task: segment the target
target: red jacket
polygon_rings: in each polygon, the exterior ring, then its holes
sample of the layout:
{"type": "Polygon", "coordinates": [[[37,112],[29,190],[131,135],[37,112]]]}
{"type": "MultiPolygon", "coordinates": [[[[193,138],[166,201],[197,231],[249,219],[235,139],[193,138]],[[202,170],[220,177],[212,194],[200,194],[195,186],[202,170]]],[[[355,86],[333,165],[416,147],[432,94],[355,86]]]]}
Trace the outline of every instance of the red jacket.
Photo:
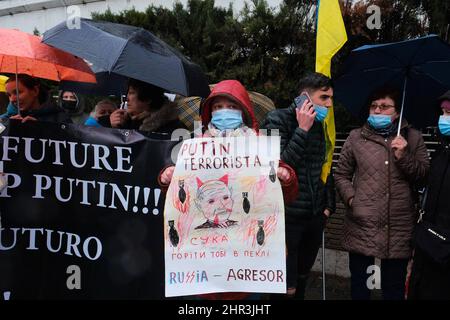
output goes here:
{"type": "MultiPolygon", "coordinates": [[[[201,116],[203,128],[207,128],[211,120],[211,103],[213,99],[218,96],[224,96],[236,102],[240,106],[243,111],[243,120],[246,125],[257,132],[259,131],[258,123],[254,113],[254,109],[249,97],[248,93],[242,84],[236,80],[224,80],[215,85],[207,99],[202,103],[201,112],[201,116]]],[[[290,179],[282,183],[281,184],[285,203],[289,203],[293,201],[297,198],[299,190],[297,177],[295,171],[288,165],[280,160],[279,166],[288,170],[290,174],[290,179]]],[[[163,192],[167,192],[168,185],[162,184],[160,180],[161,174],[157,178],[163,192]]],[[[161,172],[162,173],[164,171],[165,167],[161,172]]]]}
{"type": "MultiPolygon", "coordinates": [[[[218,96],[224,96],[234,101],[240,106],[243,111],[243,120],[246,125],[254,130],[258,133],[259,130],[257,121],[254,113],[254,109],[247,92],[243,85],[238,80],[224,80],[215,85],[212,91],[206,100],[202,103],[201,114],[203,128],[207,128],[211,120],[211,103],[213,99],[218,96]]],[[[279,166],[287,169],[290,173],[290,179],[281,184],[285,203],[288,203],[294,201],[298,195],[298,180],[295,171],[288,165],[280,160],[279,166]]],[[[245,292],[228,292],[226,293],[213,293],[200,295],[201,298],[211,300],[242,300],[249,297],[251,293],[245,292]]],[[[167,191],[168,185],[162,185],[159,176],[158,180],[163,191],[167,191]]]]}

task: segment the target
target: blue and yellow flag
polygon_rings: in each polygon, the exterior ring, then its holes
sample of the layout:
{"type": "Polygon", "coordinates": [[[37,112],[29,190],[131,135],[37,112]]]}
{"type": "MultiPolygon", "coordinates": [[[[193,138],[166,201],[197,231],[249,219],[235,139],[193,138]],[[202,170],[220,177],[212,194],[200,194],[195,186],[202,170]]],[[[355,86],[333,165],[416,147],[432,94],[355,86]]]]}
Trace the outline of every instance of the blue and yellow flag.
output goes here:
{"type": "MultiPolygon", "coordinates": [[[[325,75],[331,78],[331,58],[337,53],[347,40],[347,36],[338,0],[318,0],[317,19],[316,55],[316,71],[325,75]]],[[[336,137],[334,115],[334,109],[331,107],[324,122],[324,129],[326,140],[326,161],[322,168],[321,179],[325,184],[331,170],[336,137]]]]}

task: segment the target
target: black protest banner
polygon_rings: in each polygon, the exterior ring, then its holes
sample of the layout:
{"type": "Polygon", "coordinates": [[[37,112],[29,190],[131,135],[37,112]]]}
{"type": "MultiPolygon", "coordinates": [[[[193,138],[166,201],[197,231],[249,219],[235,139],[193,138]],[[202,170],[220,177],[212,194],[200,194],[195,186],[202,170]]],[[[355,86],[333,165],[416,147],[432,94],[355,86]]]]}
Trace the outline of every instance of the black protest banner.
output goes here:
{"type": "Polygon", "coordinates": [[[1,154],[0,171],[7,173],[8,186],[0,193],[1,226],[0,231],[0,299],[159,299],[164,297],[163,194],[158,186],[157,177],[162,168],[170,162],[171,152],[176,142],[145,136],[135,131],[35,122],[20,123],[12,120],[7,131],[1,136],[1,154]]]}

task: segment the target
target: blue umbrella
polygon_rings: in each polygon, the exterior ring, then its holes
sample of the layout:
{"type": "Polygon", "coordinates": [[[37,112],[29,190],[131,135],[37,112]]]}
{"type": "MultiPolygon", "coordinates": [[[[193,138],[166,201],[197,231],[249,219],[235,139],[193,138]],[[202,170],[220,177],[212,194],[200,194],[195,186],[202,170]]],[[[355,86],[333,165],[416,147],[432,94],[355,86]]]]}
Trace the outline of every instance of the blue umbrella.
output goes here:
{"type": "Polygon", "coordinates": [[[199,96],[206,97],[210,93],[207,79],[201,68],[179,52],[145,29],[126,25],[107,22],[95,21],[82,18],[80,22],[80,28],[69,28],[65,21],[45,32],[42,41],[47,44],[71,53],[84,59],[91,63],[97,71],[114,74],[128,78],[132,78],[155,85],[167,91],[187,96],[199,96]]]}
{"type": "Polygon", "coordinates": [[[388,85],[399,89],[402,94],[402,102],[400,120],[404,117],[416,127],[421,128],[432,125],[436,125],[438,114],[437,108],[434,108],[437,98],[450,88],[450,46],[434,34],[424,37],[400,42],[377,45],[366,45],[353,50],[344,65],[343,70],[335,82],[335,99],[341,103],[356,117],[363,118],[367,115],[368,100],[371,93],[378,88],[388,85]]]}

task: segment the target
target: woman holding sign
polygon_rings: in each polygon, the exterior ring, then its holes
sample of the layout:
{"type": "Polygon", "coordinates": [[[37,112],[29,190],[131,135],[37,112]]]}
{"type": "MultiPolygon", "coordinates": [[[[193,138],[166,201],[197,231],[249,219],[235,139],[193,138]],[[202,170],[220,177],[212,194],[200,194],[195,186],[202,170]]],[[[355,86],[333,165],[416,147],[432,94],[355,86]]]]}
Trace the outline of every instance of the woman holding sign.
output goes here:
{"type": "MultiPolygon", "coordinates": [[[[201,115],[203,127],[208,129],[204,133],[203,137],[225,137],[254,136],[258,135],[258,123],[254,114],[254,110],[247,91],[243,85],[237,80],[224,80],[215,85],[207,99],[203,102],[201,115]]],[[[297,196],[298,186],[294,171],[291,167],[281,161],[277,171],[277,175],[282,185],[285,202],[290,202],[297,196]]],[[[162,188],[166,190],[171,181],[175,166],[170,166],[163,170],[159,178],[159,182],[162,188]]]]}

